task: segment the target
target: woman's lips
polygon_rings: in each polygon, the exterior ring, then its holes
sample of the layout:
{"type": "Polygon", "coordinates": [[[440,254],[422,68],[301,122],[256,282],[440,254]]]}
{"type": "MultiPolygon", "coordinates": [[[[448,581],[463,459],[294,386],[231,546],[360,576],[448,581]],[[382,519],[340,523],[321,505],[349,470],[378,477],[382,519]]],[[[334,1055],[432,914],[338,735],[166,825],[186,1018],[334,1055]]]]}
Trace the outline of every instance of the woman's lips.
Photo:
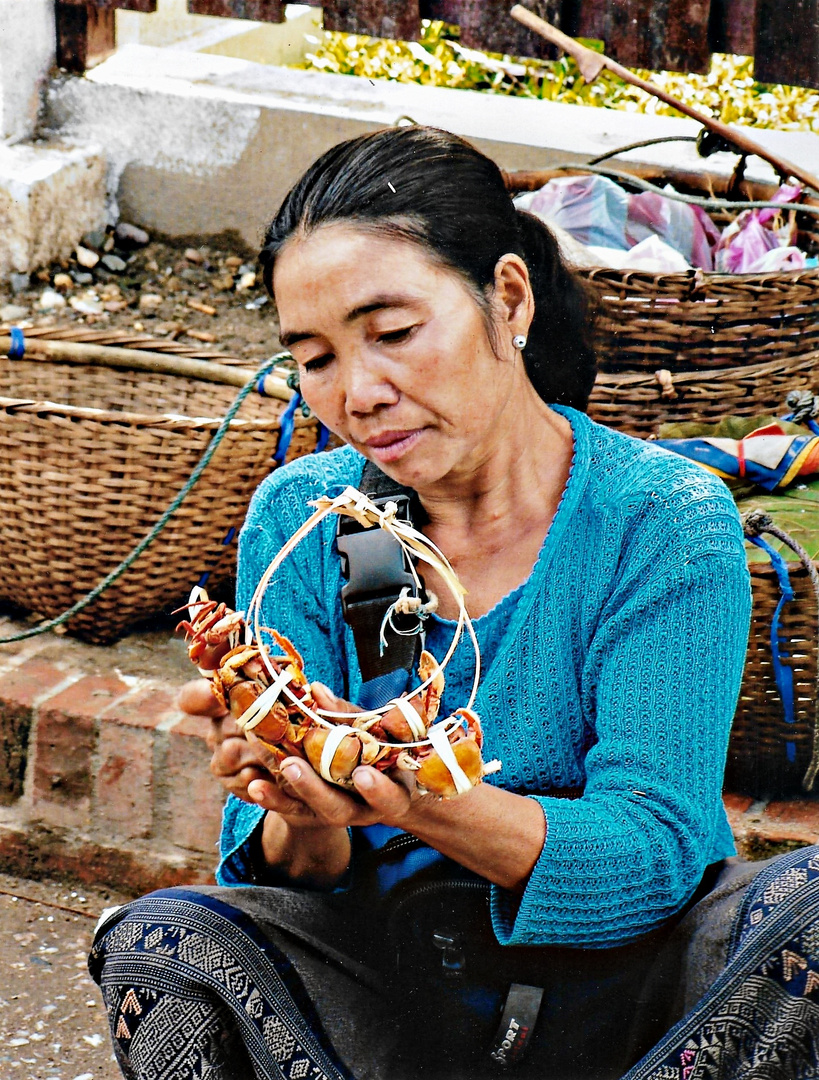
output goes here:
{"type": "Polygon", "coordinates": [[[404,455],[417,441],[421,434],[423,429],[414,429],[410,430],[384,432],[365,441],[365,445],[373,458],[385,463],[394,462],[404,455]]]}

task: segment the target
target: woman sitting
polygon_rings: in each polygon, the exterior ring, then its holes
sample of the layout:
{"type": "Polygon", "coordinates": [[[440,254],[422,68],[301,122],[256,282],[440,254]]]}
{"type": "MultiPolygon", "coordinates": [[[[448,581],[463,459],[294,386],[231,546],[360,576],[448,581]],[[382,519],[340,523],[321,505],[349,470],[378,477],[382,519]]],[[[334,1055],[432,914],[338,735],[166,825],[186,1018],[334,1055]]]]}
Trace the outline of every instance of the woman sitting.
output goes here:
{"type": "MultiPolygon", "coordinates": [[[[503,768],[467,793],[445,800],[415,793],[368,765],[353,772],[354,793],[324,781],[302,758],[287,758],[274,780],[271,755],[220,715],[205,681],[186,689],[185,708],[214,716],[214,771],[228,790],[217,887],[162,891],[120,909],[99,930],[91,962],[108,1007],[118,1060],[127,1078],[478,1079],[514,1062],[519,1075],[560,1080],[815,1077],[819,1004],[819,856],[810,848],[764,865],[739,863],[720,797],[726,748],[744,663],[751,600],[742,531],[730,494],[719,480],[681,458],[593,423],[584,413],[595,376],[585,298],[544,225],[515,208],[496,165],[457,136],[410,126],[352,139],[325,153],[290,192],[269,230],[261,257],[286,344],[298,363],[301,391],[316,416],[348,445],[275,471],[255,495],[240,538],[238,607],[245,608],[263,571],[323,494],[395,483],[413,493],[418,527],[448,556],[466,590],[484,668],[477,700],[489,757],[503,768]]],[[[288,636],[302,653],[318,706],[344,712],[348,702],[376,704],[339,601],[344,581],[332,523],[324,521],[281,567],[265,596],[261,622],[288,636]]],[[[441,604],[425,625],[427,650],[441,658],[452,640],[456,607],[442,583],[428,572],[424,583],[441,604]]],[[[476,658],[465,645],[448,665],[442,716],[466,703],[476,658]]]]}

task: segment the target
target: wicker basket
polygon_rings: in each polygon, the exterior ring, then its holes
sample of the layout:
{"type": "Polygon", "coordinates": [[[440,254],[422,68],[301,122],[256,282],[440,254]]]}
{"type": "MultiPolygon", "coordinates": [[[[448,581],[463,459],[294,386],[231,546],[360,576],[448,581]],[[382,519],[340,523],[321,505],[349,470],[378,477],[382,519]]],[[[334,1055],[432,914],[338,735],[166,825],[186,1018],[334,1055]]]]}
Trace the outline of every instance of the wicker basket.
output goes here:
{"type": "Polygon", "coordinates": [[[762,363],[819,349],[819,269],[762,274],[653,274],[642,272],[595,269],[580,272],[600,300],[596,331],[596,346],[604,372],[666,369],[676,373],[762,363]]]}
{"type": "MultiPolygon", "coordinates": [[[[189,478],[238,391],[231,387],[175,375],[155,374],[27,360],[0,360],[0,598],[46,617],[59,615],[98,584],[147,534],[189,478]]],[[[241,525],[252,491],[270,470],[284,402],[250,394],[203,474],[155,542],[100,598],[70,621],[68,630],[96,644],[110,642],[131,624],[178,607],[204,571],[211,571],[210,583],[217,584],[233,574],[235,548],[224,540],[241,525]]],[[[296,428],[289,456],[307,453],[316,446],[316,424],[305,421],[296,428]]]]}
{"type": "MultiPolygon", "coordinates": [[[[785,357],[803,355],[819,347],[819,269],[763,274],[718,274],[693,271],[671,275],[596,267],[578,271],[599,301],[596,340],[601,372],[652,372],[663,368],[673,373],[765,363],[785,357]]],[[[545,171],[506,174],[507,187],[513,192],[533,190],[565,172],[545,171]]],[[[724,177],[686,174],[683,190],[707,195],[725,185],[724,177]]],[[[800,240],[816,245],[816,218],[805,221],[800,240]]],[[[757,183],[749,193],[754,199],[769,199],[775,188],[757,183]]],[[[729,213],[711,215],[720,222],[730,220],[729,213]]]]}
{"type": "Polygon", "coordinates": [[[794,674],[794,723],[786,723],[782,702],[776,686],[770,643],[771,622],[781,594],[773,567],[752,563],[753,613],[744,677],[729,746],[726,779],[727,789],[758,798],[778,797],[802,793],[802,781],[811,759],[813,740],[817,669],[817,604],[807,571],[798,563],[791,563],[788,568],[796,599],[784,606],[779,637],[782,643],[783,663],[791,667],[794,674]]]}
{"type": "Polygon", "coordinates": [[[705,423],[718,423],[727,416],[749,417],[782,414],[787,393],[794,389],[814,389],[819,362],[819,351],[788,356],[770,362],[672,375],[668,372],[599,373],[589,403],[589,414],[594,420],[640,438],[655,437],[661,424],[696,420],[705,423]]]}

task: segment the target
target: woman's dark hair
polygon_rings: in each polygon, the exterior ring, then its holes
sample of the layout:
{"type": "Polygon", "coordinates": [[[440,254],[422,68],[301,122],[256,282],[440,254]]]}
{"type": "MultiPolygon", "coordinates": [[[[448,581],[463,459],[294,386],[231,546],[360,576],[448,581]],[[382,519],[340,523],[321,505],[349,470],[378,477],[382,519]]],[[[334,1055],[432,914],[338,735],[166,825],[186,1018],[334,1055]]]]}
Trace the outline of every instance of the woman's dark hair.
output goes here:
{"type": "Polygon", "coordinates": [[[528,376],[542,400],[585,410],[595,377],[595,359],[591,336],[590,300],[581,282],[566,268],[553,235],[535,216],[516,209],[497,165],[459,136],[423,125],[385,129],[340,143],[321,156],[290,191],[267,232],[261,258],[265,282],[271,293],[275,258],[293,235],[306,234],[323,225],[343,222],[414,242],[439,262],[460,274],[486,311],[497,262],[506,253],[517,253],[527,264],[535,300],[535,313],[523,355],[528,376]]]}

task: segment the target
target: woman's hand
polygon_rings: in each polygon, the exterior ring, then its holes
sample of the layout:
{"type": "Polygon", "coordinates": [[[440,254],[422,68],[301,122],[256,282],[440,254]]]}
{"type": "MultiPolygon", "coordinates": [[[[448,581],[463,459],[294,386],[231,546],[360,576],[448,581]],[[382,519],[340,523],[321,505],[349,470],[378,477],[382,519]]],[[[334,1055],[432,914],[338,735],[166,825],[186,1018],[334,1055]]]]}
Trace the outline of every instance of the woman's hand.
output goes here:
{"type": "Polygon", "coordinates": [[[186,713],[212,718],[212,725],[207,740],[212,756],[210,768],[213,774],[222,784],[226,791],[247,802],[255,803],[248,793],[248,785],[255,780],[271,780],[272,755],[257,742],[255,746],[250,744],[227,711],[217,700],[211,689],[209,680],[201,678],[187,683],[181,689],[178,698],[179,707],[186,713]]]}
{"type": "MultiPolygon", "coordinates": [[[[361,765],[352,775],[355,793],[327,782],[314,770],[308,761],[298,757],[289,757],[283,760],[276,776],[253,776],[247,784],[247,800],[284,816],[293,828],[320,826],[345,829],[349,826],[381,823],[395,825],[406,815],[412,800],[408,788],[391,780],[374,768],[361,765]]],[[[314,683],[311,690],[318,708],[336,712],[358,712],[357,708],[344,700],[337,698],[322,684],[314,683]]],[[[272,757],[251,733],[247,736],[247,745],[257,748],[257,757],[263,761],[265,756],[272,757]]]]}

